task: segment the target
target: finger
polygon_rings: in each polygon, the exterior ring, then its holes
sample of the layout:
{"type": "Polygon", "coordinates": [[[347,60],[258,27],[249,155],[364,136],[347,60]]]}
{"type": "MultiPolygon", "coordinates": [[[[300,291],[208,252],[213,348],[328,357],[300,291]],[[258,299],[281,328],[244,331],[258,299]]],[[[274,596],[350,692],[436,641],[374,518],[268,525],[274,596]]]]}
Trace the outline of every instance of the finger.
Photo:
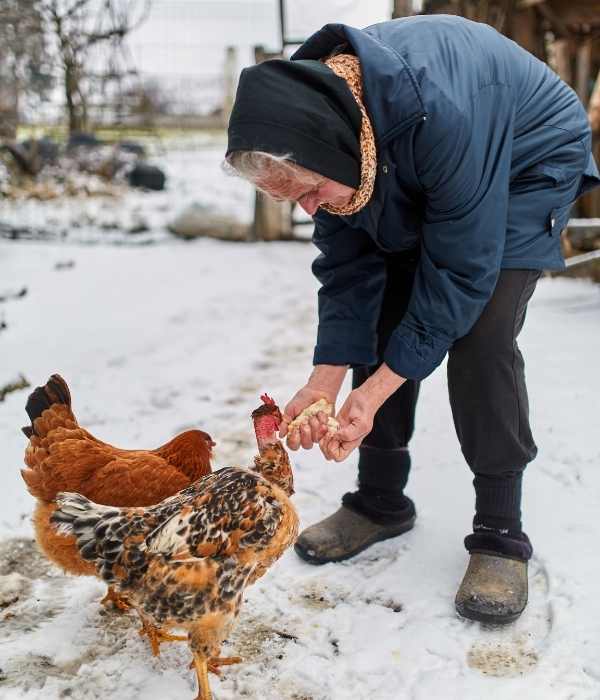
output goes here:
{"type": "Polygon", "coordinates": [[[288,431],[289,423],[291,422],[291,418],[290,420],[284,415],[281,422],[280,421],[279,430],[279,438],[283,438],[287,435],[288,431]]]}
{"type": "Polygon", "coordinates": [[[329,461],[331,458],[330,459],[328,448],[329,436],[325,436],[324,438],[320,440],[319,445],[320,448],[323,455],[325,459],[329,461]]]}
{"type": "Polygon", "coordinates": [[[340,443],[333,456],[333,458],[336,462],[340,462],[346,459],[355,448],[360,444],[361,440],[355,440],[355,441],[340,443]]]}
{"type": "Polygon", "coordinates": [[[296,428],[288,435],[287,440],[287,444],[288,448],[294,451],[298,450],[300,446],[300,436],[299,432],[296,428]]]}
{"type": "Polygon", "coordinates": [[[347,456],[344,450],[343,445],[334,436],[328,443],[325,448],[326,456],[328,460],[339,462],[343,460],[347,456]]]}
{"type": "Polygon", "coordinates": [[[327,435],[329,434],[328,426],[327,425],[323,425],[321,424],[319,428],[317,439],[316,441],[319,441],[327,435]]]}
{"type": "Polygon", "coordinates": [[[313,443],[310,425],[307,423],[303,423],[300,427],[300,440],[301,444],[304,449],[312,449],[313,443]]]}
{"type": "Polygon", "coordinates": [[[317,415],[318,421],[322,424],[323,424],[327,425],[329,416],[323,411],[319,411],[317,415]]]}
{"type": "Polygon", "coordinates": [[[302,403],[294,397],[285,407],[283,413],[283,417],[287,422],[291,422],[295,418],[296,418],[303,409],[302,403]]]}
{"type": "Polygon", "coordinates": [[[318,442],[321,436],[320,434],[322,425],[316,416],[310,418],[308,423],[310,427],[311,433],[311,438],[314,443],[318,442]]]}

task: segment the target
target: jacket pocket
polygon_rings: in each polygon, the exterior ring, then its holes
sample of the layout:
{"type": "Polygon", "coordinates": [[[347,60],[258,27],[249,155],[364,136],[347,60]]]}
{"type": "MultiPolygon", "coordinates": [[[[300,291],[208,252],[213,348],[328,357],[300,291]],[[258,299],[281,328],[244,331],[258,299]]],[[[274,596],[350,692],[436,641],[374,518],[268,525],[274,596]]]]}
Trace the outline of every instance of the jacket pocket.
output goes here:
{"type": "Polygon", "coordinates": [[[510,192],[514,193],[536,191],[543,189],[551,189],[566,185],[572,181],[576,181],[578,185],[585,170],[588,156],[585,146],[581,141],[574,141],[564,145],[555,151],[543,161],[530,166],[510,182],[510,192]]]}
{"type": "Polygon", "coordinates": [[[560,168],[545,164],[538,164],[526,170],[510,183],[510,193],[530,192],[556,187],[568,179],[568,174],[560,168]]]}

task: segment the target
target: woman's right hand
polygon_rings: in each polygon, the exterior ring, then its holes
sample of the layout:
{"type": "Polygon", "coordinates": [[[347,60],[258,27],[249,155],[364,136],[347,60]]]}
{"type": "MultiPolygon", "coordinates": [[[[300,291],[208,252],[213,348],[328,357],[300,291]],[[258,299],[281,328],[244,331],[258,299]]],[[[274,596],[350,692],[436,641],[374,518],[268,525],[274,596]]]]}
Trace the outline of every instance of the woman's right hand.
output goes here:
{"type": "Polygon", "coordinates": [[[347,370],[346,366],[317,365],[306,385],[297,392],[284,409],[283,419],[280,425],[280,437],[287,437],[287,444],[288,448],[295,451],[301,446],[305,449],[310,449],[322,439],[327,432],[327,422],[328,416],[323,412],[310,418],[308,422],[289,432],[287,427],[303,410],[319,400],[324,399],[334,405],[347,370]]]}

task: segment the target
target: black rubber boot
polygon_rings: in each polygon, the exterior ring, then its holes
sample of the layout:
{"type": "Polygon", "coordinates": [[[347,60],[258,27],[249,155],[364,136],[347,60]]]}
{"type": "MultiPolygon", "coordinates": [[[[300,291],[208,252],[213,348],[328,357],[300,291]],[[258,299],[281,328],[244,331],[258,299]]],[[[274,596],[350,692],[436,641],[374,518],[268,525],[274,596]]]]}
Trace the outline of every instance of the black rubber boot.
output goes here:
{"type": "Polygon", "coordinates": [[[378,523],[358,509],[356,494],[346,494],[342,506],[332,515],[304,530],[299,537],[295,545],[295,551],[306,562],[317,565],[349,559],[377,542],[403,534],[413,528],[417,516],[413,502],[405,496],[405,508],[392,518],[388,516],[380,518],[378,523]]]}
{"type": "Polygon", "coordinates": [[[463,617],[488,624],[499,625],[507,624],[517,619],[526,607],[528,595],[527,563],[532,554],[531,544],[526,534],[506,535],[487,532],[469,535],[464,542],[471,555],[468,567],[455,599],[456,610],[463,617]]]}

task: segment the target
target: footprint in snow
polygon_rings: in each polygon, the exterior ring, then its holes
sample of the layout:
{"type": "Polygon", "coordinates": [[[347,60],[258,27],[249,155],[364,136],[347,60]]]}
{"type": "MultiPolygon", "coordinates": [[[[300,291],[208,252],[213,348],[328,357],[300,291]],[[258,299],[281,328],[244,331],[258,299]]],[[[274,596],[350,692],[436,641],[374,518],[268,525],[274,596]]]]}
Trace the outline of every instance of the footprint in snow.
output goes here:
{"type": "Polygon", "coordinates": [[[527,607],[520,619],[506,627],[481,626],[482,634],[472,645],[467,653],[467,662],[468,666],[486,675],[498,677],[515,677],[524,675],[536,667],[546,648],[553,623],[553,615],[549,597],[549,579],[547,570],[542,562],[534,558],[530,563],[529,588],[529,599],[527,607]]]}

